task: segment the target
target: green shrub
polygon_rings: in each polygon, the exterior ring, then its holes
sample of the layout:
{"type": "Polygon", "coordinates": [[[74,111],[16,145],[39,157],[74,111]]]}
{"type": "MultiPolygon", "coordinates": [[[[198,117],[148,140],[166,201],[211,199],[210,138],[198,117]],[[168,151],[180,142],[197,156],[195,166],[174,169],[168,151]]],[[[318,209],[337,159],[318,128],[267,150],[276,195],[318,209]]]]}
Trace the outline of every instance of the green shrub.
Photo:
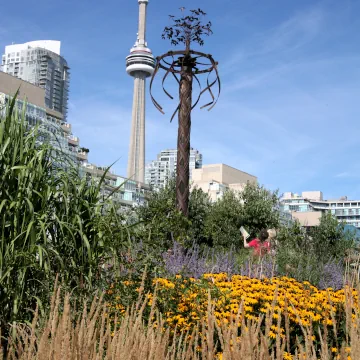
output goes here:
{"type": "Polygon", "coordinates": [[[57,153],[49,144],[38,144],[38,129],[29,127],[25,121],[25,114],[15,111],[16,97],[6,108],[6,115],[0,119],[0,309],[0,322],[2,335],[7,336],[9,324],[19,321],[30,321],[37,302],[41,305],[51,292],[55,277],[58,273],[65,286],[75,294],[88,294],[105,285],[102,264],[111,262],[116,238],[112,238],[113,228],[118,229],[116,225],[116,213],[110,211],[104,212],[104,207],[112,204],[100,202],[100,184],[89,183],[85,178],[80,178],[78,171],[61,153],[57,153]]]}

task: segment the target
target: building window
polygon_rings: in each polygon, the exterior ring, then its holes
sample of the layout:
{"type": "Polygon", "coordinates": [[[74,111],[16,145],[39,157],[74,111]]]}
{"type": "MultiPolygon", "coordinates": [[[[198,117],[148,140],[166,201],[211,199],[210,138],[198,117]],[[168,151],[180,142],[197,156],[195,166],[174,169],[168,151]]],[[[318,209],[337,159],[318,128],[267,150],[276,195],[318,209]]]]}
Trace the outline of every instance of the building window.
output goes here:
{"type": "Polygon", "coordinates": [[[299,211],[299,206],[297,205],[290,205],[289,207],[290,211],[299,211]]]}

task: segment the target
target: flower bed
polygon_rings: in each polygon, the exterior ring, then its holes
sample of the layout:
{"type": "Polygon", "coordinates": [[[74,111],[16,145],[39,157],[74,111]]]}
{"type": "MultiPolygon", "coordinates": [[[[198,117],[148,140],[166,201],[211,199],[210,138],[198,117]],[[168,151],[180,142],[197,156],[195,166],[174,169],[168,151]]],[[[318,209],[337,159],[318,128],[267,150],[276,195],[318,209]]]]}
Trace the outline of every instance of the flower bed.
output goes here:
{"type": "MultiPolygon", "coordinates": [[[[327,333],[327,340],[329,347],[336,351],[342,346],[346,339],[346,304],[348,298],[351,303],[347,310],[355,323],[358,317],[358,291],[348,288],[336,291],[330,288],[323,290],[318,289],[307,282],[300,283],[294,279],[285,277],[260,280],[238,275],[229,277],[224,273],[219,274],[205,274],[201,279],[184,278],[179,275],[171,279],[159,278],[153,280],[153,289],[148,295],[150,307],[155,296],[156,307],[163,314],[166,324],[172,331],[190,331],[198,324],[207,320],[209,305],[213,307],[214,313],[218,327],[231,322],[237,317],[239,332],[244,321],[252,321],[259,322],[262,329],[267,332],[270,344],[279,336],[285,341],[289,342],[295,349],[296,341],[304,337],[304,328],[308,329],[314,343],[320,346],[319,331],[327,333]]],[[[113,299],[111,303],[112,307],[117,309],[125,307],[116,291],[115,287],[113,296],[117,294],[118,300],[113,299]]],[[[131,286],[139,288],[134,282],[131,286]]]]}

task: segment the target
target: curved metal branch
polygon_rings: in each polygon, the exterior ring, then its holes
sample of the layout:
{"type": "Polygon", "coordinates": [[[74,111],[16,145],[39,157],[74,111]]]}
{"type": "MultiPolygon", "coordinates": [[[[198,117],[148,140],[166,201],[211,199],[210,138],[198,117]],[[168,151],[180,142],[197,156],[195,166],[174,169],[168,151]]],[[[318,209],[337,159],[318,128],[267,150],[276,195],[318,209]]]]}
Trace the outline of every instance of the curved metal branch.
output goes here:
{"type": "MultiPolygon", "coordinates": [[[[184,56],[195,55],[191,57],[192,62],[193,74],[192,74],[200,88],[199,94],[195,102],[191,107],[191,110],[195,108],[199,102],[202,96],[205,92],[209,92],[211,98],[210,102],[202,106],[201,109],[208,107],[208,110],[211,110],[217,102],[221,91],[221,86],[220,79],[217,67],[218,64],[211,55],[192,50],[188,51],[184,50],[178,51],[170,51],[158,57],[156,65],[150,84],[151,99],[157,109],[164,114],[163,110],[159,103],[155,100],[152,94],[152,86],[154,78],[159,71],[161,69],[165,71],[162,81],[162,87],[164,92],[170,99],[174,99],[172,95],[165,89],[165,82],[168,78],[170,72],[180,86],[180,82],[176,74],[181,74],[184,58],[184,56]],[[201,90],[201,83],[198,77],[199,74],[208,74],[206,82],[207,87],[201,90]],[[214,70],[216,77],[214,81],[210,82],[209,79],[214,70]],[[212,89],[218,83],[217,95],[215,96],[212,89]],[[202,58],[207,60],[211,63],[206,63],[198,61],[202,58]],[[197,65],[207,68],[199,68],[198,70],[197,65]],[[171,62],[167,59],[171,57],[171,62]]],[[[180,102],[172,115],[170,122],[171,122],[180,109],[180,102]]]]}
{"type": "Polygon", "coordinates": [[[215,106],[219,98],[221,91],[221,83],[220,78],[217,67],[218,63],[211,57],[211,59],[214,65],[213,65],[215,73],[216,73],[216,78],[218,85],[218,94],[215,102],[214,103],[208,110],[209,111],[215,106]]]}
{"type": "Polygon", "coordinates": [[[178,112],[180,108],[180,103],[179,103],[170,120],[171,123],[172,121],[173,120],[175,116],[178,112]]]}
{"type": "Polygon", "coordinates": [[[173,61],[163,78],[162,82],[162,86],[163,90],[167,96],[173,100],[173,96],[169,93],[167,92],[165,88],[164,83],[165,82],[167,77],[170,74],[168,73],[172,73],[172,69],[174,65],[174,59],[173,61]]]}
{"type": "Polygon", "coordinates": [[[150,93],[151,99],[155,107],[163,114],[165,114],[165,113],[160,105],[155,99],[152,94],[152,89],[153,81],[159,69],[159,61],[157,58],[157,62],[151,79],[150,84],[150,93]]]}
{"type": "Polygon", "coordinates": [[[209,103],[202,106],[201,109],[210,106],[208,110],[209,111],[215,106],[217,102],[220,95],[221,90],[220,79],[217,69],[217,64],[211,56],[209,54],[209,58],[212,63],[212,71],[208,74],[207,79],[207,86],[203,91],[203,93],[207,91],[209,91],[212,101],[209,103]],[[218,93],[216,99],[211,89],[217,82],[218,84],[218,93]],[[216,77],[214,81],[210,84],[209,83],[209,78],[213,70],[215,71],[216,75],[216,77]]]}
{"type": "Polygon", "coordinates": [[[194,73],[193,75],[193,79],[194,77],[197,82],[199,86],[200,92],[199,90],[199,94],[195,103],[194,104],[193,106],[192,104],[191,110],[193,110],[196,106],[200,100],[201,96],[201,84],[198,78],[194,73]]]}

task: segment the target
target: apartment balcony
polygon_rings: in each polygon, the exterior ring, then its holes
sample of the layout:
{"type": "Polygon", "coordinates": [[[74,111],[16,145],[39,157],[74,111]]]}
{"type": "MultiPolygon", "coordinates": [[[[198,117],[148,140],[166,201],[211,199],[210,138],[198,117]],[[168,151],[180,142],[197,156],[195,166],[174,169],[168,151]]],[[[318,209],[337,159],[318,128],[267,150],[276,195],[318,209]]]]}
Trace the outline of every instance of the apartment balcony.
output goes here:
{"type": "Polygon", "coordinates": [[[65,132],[70,134],[71,132],[71,124],[67,123],[63,123],[61,126],[62,130],[65,131],[65,132]]]}
{"type": "Polygon", "coordinates": [[[104,186],[106,190],[108,190],[112,192],[116,187],[116,186],[110,183],[106,182],[102,185],[104,186]]]}
{"type": "Polygon", "coordinates": [[[39,77],[40,81],[40,82],[44,82],[49,81],[51,82],[51,77],[46,74],[42,75],[41,73],[39,77]]]}
{"type": "Polygon", "coordinates": [[[79,142],[80,142],[78,137],[74,136],[70,135],[72,136],[68,136],[68,143],[74,146],[79,146],[79,142]]]}
{"type": "MultiPolygon", "coordinates": [[[[105,168],[99,167],[98,167],[94,165],[86,164],[88,165],[84,165],[85,172],[91,175],[99,178],[102,177],[105,171],[105,168]]],[[[112,172],[108,171],[105,176],[105,179],[107,179],[115,181],[117,180],[117,175],[113,174],[112,172]]]]}

